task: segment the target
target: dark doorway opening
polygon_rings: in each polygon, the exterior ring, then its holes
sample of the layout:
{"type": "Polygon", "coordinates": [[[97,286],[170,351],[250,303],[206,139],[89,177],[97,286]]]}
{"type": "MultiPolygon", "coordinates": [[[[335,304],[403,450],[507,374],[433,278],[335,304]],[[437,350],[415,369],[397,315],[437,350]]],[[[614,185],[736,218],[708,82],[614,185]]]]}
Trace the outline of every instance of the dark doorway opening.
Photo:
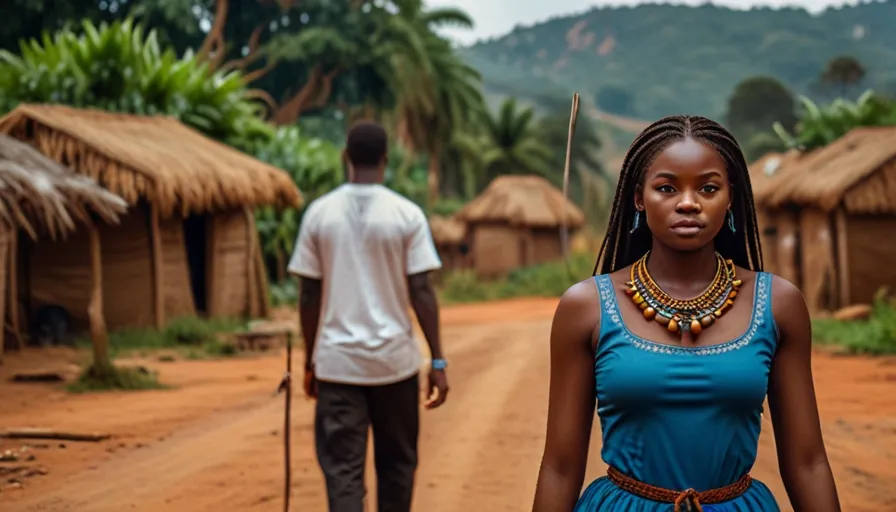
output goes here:
{"type": "Polygon", "coordinates": [[[208,219],[206,215],[193,215],[184,220],[184,234],[192,295],[197,313],[202,314],[207,314],[207,267],[208,219]]]}

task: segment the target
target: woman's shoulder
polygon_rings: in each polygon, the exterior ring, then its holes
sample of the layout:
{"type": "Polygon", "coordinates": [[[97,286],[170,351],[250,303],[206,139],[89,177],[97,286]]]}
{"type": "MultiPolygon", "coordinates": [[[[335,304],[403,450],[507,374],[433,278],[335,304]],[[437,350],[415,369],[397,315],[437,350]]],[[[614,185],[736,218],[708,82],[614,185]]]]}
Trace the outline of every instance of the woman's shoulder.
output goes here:
{"type": "Polygon", "coordinates": [[[561,297],[554,315],[553,324],[555,329],[561,329],[570,333],[569,339],[578,338],[580,333],[589,333],[599,326],[601,306],[601,298],[598,288],[598,280],[593,276],[571,285],[561,297]]]}
{"type": "Polygon", "coordinates": [[[751,270],[743,267],[737,266],[735,271],[738,278],[743,280],[745,286],[756,285],[758,279],[765,278],[770,285],[770,293],[773,306],[783,306],[787,308],[797,307],[801,305],[805,308],[805,300],[799,288],[795,285],[783,277],[769,272],[751,270]]]}

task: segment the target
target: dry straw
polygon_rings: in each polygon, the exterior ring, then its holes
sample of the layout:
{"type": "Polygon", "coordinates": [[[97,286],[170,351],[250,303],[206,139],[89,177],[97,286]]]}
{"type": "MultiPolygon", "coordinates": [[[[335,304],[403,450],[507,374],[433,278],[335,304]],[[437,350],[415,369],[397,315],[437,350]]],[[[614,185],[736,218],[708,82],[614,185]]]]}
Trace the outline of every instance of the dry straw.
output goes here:
{"type": "MultiPolygon", "coordinates": [[[[767,207],[780,208],[788,205],[811,206],[826,211],[834,210],[842,204],[847,212],[859,214],[873,214],[896,213],[896,127],[867,127],[854,129],[831,144],[781,163],[782,173],[758,189],[754,183],[754,194],[758,202],[767,207]]],[[[754,176],[763,169],[754,168],[754,176]]]]}
{"type": "Polygon", "coordinates": [[[562,192],[553,186],[543,177],[531,175],[522,176],[508,175],[495,178],[481,194],[468,204],[456,215],[456,219],[467,224],[480,223],[505,223],[515,226],[537,228],[559,228],[565,220],[568,227],[574,229],[582,227],[585,221],[584,214],[578,207],[563,196],[562,192]]]}
{"type": "Polygon", "coordinates": [[[54,239],[74,231],[78,222],[91,222],[91,212],[107,223],[118,223],[119,215],[125,212],[127,205],[121,198],[97,185],[93,179],[78,175],[58,164],[27,144],[0,134],[0,220],[9,225],[21,228],[34,238],[38,238],[38,231],[45,231],[54,239]]]}
{"type": "Polygon", "coordinates": [[[20,106],[0,121],[0,131],[31,143],[47,156],[79,173],[90,177],[132,205],[144,198],[156,206],[163,217],[249,206],[299,207],[302,203],[300,192],[286,173],[219,142],[213,140],[167,116],[146,117],[53,105],[26,105],[20,106]]]}

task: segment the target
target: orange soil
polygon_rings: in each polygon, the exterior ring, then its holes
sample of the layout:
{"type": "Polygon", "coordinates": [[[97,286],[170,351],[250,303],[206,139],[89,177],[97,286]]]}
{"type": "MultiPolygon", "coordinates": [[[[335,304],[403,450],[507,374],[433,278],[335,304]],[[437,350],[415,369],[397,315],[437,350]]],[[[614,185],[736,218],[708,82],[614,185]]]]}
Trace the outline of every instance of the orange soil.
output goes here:
{"type": "MultiPolygon", "coordinates": [[[[0,440],[0,452],[30,444],[35,461],[0,464],[0,466],[25,465],[44,468],[49,473],[22,479],[23,488],[13,488],[0,480],[0,509],[8,512],[29,511],[119,512],[124,511],[226,512],[281,510],[283,479],[283,397],[272,395],[284,370],[283,353],[221,361],[142,362],[159,370],[162,380],[177,389],[136,393],[70,395],[52,384],[13,384],[6,381],[13,372],[28,368],[57,369],[71,373],[77,354],[61,350],[7,355],[0,369],[0,427],[38,426],[80,431],[108,431],[114,438],[98,443],[54,442],[0,440]]],[[[414,510],[438,512],[517,511],[530,509],[543,442],[549,375],[547,338],[555,300],[532,299],[444,309],[444,345],[451,363],[452,393],[443,409],[423,412],[420,463],[414,510]]],[[[896,373],[896,360],[838,357],[817,353],[813,363],[826,441],[845,511],[896,510],[896,395],[892,391],[896,373]]],[[[313,453],[312,404],[297,392],[293,405],[293,511],[326,511],[322,479],[313,453]]],[[[778,475],[770,424],[766,422],[754,475],[768,484],[783,505],[787,499],[778,475]]],[[[599,433],[594,431],[587,481],[605,471],[599,457],[599,433]]],[[[374,475],[368,470],[369,488],[374,475]]]]}

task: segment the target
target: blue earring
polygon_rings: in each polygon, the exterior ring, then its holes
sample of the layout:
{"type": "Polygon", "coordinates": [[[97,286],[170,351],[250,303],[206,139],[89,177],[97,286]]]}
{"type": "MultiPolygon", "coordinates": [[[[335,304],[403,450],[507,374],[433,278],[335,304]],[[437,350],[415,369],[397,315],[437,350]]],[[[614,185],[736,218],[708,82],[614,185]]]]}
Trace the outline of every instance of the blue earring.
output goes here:
{"type": "Polygon", "coordinates": [[[634,215],[632,229],[631,227],[630,233],[633,233],[638,229],[640,221],[640,210],[636,210],[634,215]]]}
{"type": "Polygon", "coordinates": [[[728,222],[728,226],[731,231],[732,232],[736,232],[735,221],[733,213],[729,208],[727,218],[728,222]]]}

